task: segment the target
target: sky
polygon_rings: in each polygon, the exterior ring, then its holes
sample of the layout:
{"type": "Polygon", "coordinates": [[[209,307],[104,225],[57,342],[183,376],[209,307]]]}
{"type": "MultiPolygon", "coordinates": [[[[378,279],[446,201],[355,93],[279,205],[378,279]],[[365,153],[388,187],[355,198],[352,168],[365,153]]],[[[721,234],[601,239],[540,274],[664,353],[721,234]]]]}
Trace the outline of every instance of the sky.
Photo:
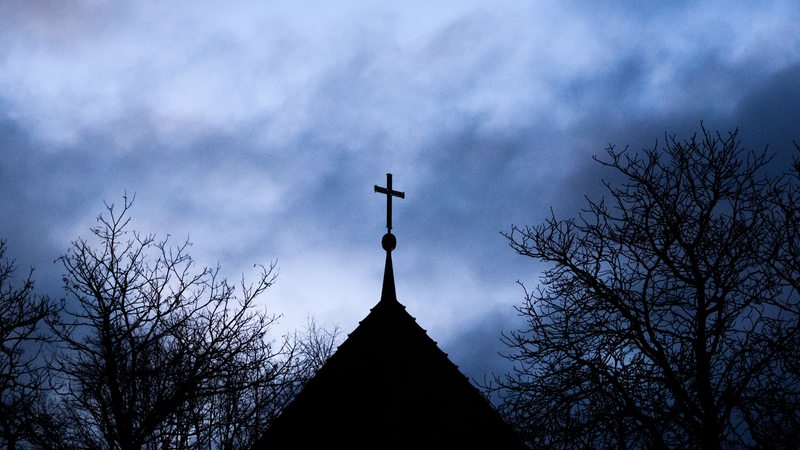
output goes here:
{"type": "Polygon", "coordinates": [[[385,255],[379,242],[385,231],[385,197],[372,191],[393,173],[393,187],[407,196],[393,201],[393,231],[398,241],[393,260],[398,300],[470,379],[508,370],[500,335],[523,325],[514,308],[524,301],[524,286],[535,286],[545,267],[512,251],[502,234],[515,225],[537,225],[553,211],[561,217],[575,217],[589,196],[603,195],[602,180],[612,175],[593,160],[610,145],[635,150],[662,144],[666,133],[684,140],[703,126],[726,133],[738,128],[744,147],[774,152],[777,168],[788,167],[800,134],[800,4],[795,1],[451,1],[266,1],[120,2],[93,0],[0,0],[0,235],[19,268],[32,267],[39,291],[59,298],[62,267],[54,262],[78,236],[87,238],[106,202],[120,204],[124,195],[134,196],[132,229],[193,244],[189,251],[200,266],[219,266],[230,280],[255,279],[255,264],[277,263],[278,281],[260,298],[265,309],[280,316],[274,336],[304,328],[310,320],[345,337],[379,300],[385,255]]]}

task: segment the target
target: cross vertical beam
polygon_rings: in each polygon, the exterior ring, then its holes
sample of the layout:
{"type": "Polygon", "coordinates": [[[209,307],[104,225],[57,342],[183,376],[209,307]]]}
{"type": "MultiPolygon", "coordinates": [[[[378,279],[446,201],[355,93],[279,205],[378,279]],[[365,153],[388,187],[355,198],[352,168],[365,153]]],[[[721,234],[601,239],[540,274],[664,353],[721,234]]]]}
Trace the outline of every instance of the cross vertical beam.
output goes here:
{"type": "Polygon", "coordinates": [[[387,172],[387,184],[385,188],[377,185],[374,186],[374,192],[385,194],[387,197],[387,232],[391,235],[392,223],[392,197],[405,198],[405,192],[396,191],[392,189],[392,174],[387,172]]]}

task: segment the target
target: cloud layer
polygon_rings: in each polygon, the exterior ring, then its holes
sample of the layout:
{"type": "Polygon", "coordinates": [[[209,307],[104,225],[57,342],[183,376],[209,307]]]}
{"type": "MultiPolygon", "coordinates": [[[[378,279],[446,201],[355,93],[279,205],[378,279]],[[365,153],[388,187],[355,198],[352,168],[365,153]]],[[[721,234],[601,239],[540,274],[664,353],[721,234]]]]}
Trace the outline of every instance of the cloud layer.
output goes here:
{"type": "Polygon", "coordinates": [[[758,149],[769,144],[778,165],[789,164],[800,123],[800,7],[794,2],[629,2],[407,2],[393,6],[371,2],[339,2],[335,7],[309,2],[195,2],[185,5],[148,1],[126,4],[85,0],[73,3],[11,1],[0,3],[0,206],[0,234],[21,266],[36,266],[38,283],[58,297],[59,268],[52,263],[76,237],[85,235],[105,202],[119,202],[124,192],[135,193],[134,225],[141,230],[193,241],[192,254],[204,265],[220,264],[234,280],[257,264],[278,260],[279,283],[264,296],[267,307],[283,316],[285,331],[302,325],[312,315],[324,326],[350,331],[379,298],[383,259],[379,244],[384,225],[383,199],[371,191],[391,171],[407,199],[395,201],[395,267],[399,299],[470,377],[477,377],[504,364],[490,349],[502,350],[498,334],[517,325],[513,307],[523,298],[514,281],[536,282],[541,266],[512,254],[499,234],[513,224],[537,224],[552,208],[560,214],[575,215],[587,194],[599,194],[604,173],[591,158],[609,145],[647,148],[667,133],[687,136],[703,121],[709,129],[739,129],[745,144],[758,149]]]}

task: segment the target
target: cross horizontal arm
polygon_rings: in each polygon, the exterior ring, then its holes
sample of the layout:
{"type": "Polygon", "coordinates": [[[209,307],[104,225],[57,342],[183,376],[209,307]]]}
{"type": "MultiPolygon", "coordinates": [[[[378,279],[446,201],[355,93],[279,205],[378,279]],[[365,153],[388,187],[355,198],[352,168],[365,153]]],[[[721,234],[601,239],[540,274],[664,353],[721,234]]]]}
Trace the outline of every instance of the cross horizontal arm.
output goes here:
{"type": "Polygon", "coordinates": [[[375,192],[376,192],[397,197],[405,199],[405,193],[400,191],[391,190],[391,191],[386,188],[375,185],[374,188],[375,192]]]}

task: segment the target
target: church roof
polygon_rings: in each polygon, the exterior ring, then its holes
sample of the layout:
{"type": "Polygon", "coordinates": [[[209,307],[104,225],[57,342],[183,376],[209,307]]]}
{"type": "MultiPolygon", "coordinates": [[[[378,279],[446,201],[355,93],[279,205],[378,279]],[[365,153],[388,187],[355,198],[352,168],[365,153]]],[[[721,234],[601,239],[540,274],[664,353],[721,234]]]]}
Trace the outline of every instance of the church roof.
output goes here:
{"type": "Polygon", "coordinates": [[[387,194],[387,232],[382,241],[386,259],[381,299],[273,423],[256,446],[255,450],[301,448],[463,448],[522,449],[526,448],[489,402],[436,344],[396,298],[391,253],[397,241],[391,233],[391,196],[404,197],[404,193],[391,190],[391,174],[387,174],[387,188],[375,187],[375,191],[387,194]]]}
{"type": "Polygon", "coordinates": [[[399,302],[393,297],[394,287],[391,264],[391,255],[388,251],[382,298],[278,418],[266,433],[257,449],[304,448],[323,446],[330,448],[376,447],[443,448],[525,448],[491,405],[458,369],[399,302]]]}

